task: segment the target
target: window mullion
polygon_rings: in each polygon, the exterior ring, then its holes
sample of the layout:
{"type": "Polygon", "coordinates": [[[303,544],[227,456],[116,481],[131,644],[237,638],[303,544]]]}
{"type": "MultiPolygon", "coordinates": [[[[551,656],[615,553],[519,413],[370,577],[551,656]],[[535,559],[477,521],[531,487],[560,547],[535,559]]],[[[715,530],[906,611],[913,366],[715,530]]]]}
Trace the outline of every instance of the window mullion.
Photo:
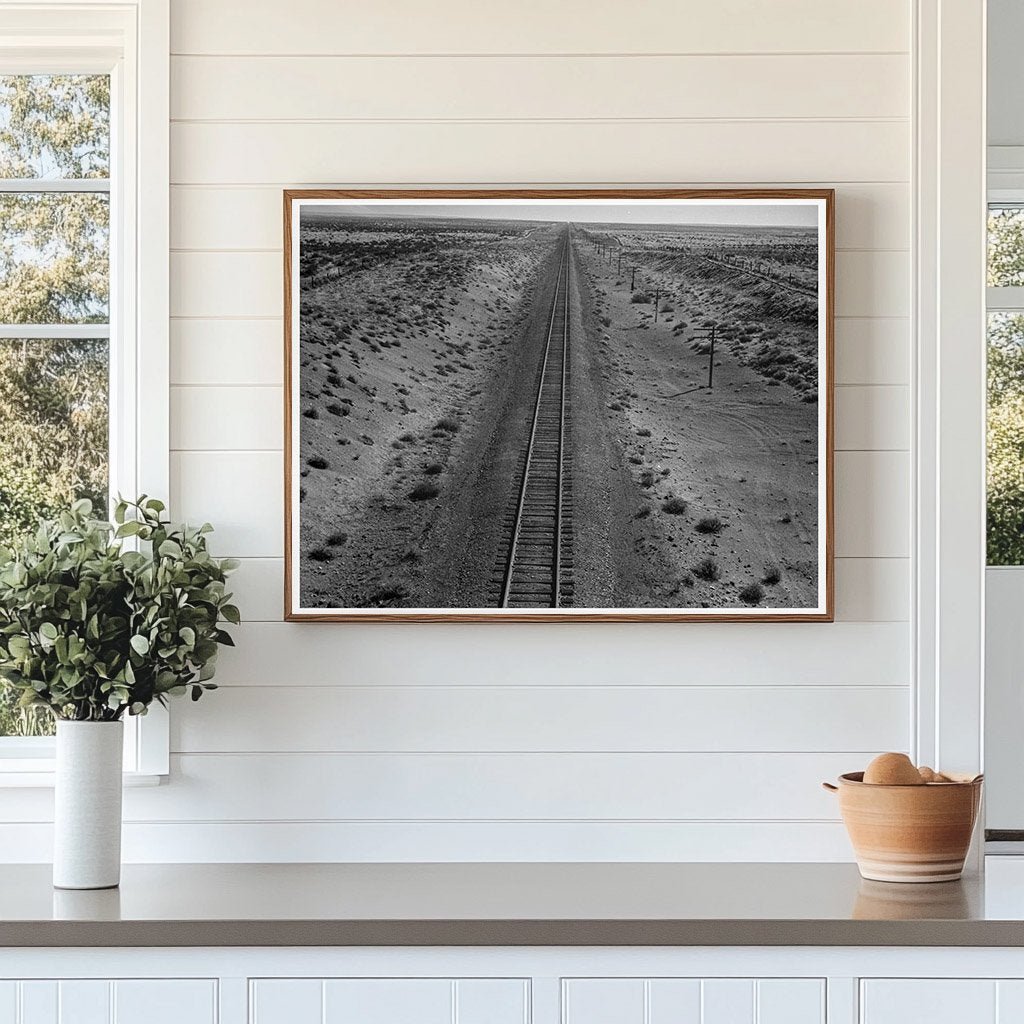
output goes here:
{"type": "Polygon", "coordinates": [[[43,339],[69,340],[90,339],[108,339],[111,333],[110,323],[92,324],[57,324],[0,324],[0,339],[34,340],[43,339]]]}
{"type": "Polygon", "coordinates": [[[0,178],[0,193],[108,193],[112,190],[110,178],[52,179],[30,179],[0,178]]]}

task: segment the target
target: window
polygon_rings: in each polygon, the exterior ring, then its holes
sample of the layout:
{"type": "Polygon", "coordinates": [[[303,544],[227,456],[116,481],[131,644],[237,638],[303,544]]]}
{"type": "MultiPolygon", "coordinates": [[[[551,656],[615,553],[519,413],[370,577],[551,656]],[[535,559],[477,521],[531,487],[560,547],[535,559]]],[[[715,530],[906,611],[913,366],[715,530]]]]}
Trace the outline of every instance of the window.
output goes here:
{"type": "MultiPolygon", "coordinates": [[[[0,338],[0,544],[55,507],[84,495],[103,513],[115,493],[169,496],[168,385],[168,257],[169,14],[167,0],[124,0],[115,4],[41,0],[0,5],[0,338]]],[[[0,685],[0,785],[48,783],[52,771],[52,729],[48,718],[25,716],[0,685]]],[[[159,711],[127,722],[125,769],[145,776],[167,773],[168,731],[166,714],[159,711]]]]}
{"type": "Polygon", "coordinates": [[[1024,208],[1023,204],[990,206],[988,222],[988,261],[987,488],[987,561],[990,566],[1024,566],[1024,208]]]}
{"type": "MultiPolygon", "coordinates": [[[[109,448],[108,444],[110,173],[110,75],[0,75],[0,278],[0,543],[9,543],[41,517],[80,497],[90,498],[100,515],[108,508],[109,448]]],[[[0,736],[51,735],[51,715],[18,708],[12,691],[0,684],[0,736]]]]}

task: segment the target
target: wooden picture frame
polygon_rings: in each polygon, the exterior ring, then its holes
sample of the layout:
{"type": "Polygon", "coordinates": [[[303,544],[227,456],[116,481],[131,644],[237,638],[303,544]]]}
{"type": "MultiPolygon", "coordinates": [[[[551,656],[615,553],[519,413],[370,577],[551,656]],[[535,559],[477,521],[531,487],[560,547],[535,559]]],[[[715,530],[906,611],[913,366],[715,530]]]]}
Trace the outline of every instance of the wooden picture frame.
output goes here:
{"type": "Polygon", "coordinates": [[[830,189],[533,189],[416,190],[319,189],[284,191],[285,459],[285,618],[290,621],[375,622],[834,621],[834,191],[830,189]],[[467,606],[405,604],[449,577],[462,582],[440,593],[483,597],[467,606]],[[641,596],[643,605],[577,605],[583,586],[597,594],[641,596]],[[611,552],[608,565],[579,561],[594,552],[611,552]],[[613,490],[619,513],[601,511],[601,500],[613,490]],[[650,588],[609,567],[616,558],[650,588]],[[491,576],[483,580],[489,545],[497,551],[491,576]],[[340,593],[355,595],[352,606],[333,603],[340,593]],[[536,398],[524,397],[531,374],[536,398]],[[599,430],[572,422],[587,417],[599,430]]]}

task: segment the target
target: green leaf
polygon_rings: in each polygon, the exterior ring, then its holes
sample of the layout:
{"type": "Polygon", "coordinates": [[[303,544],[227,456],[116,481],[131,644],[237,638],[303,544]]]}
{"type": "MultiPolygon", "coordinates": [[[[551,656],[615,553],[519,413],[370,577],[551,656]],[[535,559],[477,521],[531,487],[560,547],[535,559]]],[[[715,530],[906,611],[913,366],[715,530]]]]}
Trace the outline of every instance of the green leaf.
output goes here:
{"type": "Polygon", "coordinates": [[[142,657],[149,653],[150,645],[149,639],[139,633],[131,637],[130,644],[134,651],[142,657]]]}
{"type": "Polygon", "coordinates": [[[40,635],[51,642],[56,640],[59,634],[57,627],[51,622],[43,622],[39,628],[40,635]]]}
{"type": "Polygon", "coordinates": [[[222,616],[231,623],[236,625],[240,625],[240,611],[235,605],[229,604],[225,604],[220,610],[222,616]]]}
{"type": "Polygon", "coordinates": [[[158,549],[158,554],[164,557],[179,558],[183,557],[183,551],[180,545],[171,539],[167,539],[161,543],[158,549]]]}

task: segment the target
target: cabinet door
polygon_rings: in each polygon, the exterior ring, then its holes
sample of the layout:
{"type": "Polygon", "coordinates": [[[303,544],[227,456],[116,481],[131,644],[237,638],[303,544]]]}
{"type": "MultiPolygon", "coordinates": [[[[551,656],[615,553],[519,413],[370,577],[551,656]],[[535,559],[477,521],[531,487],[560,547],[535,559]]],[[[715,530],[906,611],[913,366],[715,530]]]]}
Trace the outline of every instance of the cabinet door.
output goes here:
{"type": "Polygon", "coordinates": [[[656,979],[568,979],[563,982],[563,1018],[566,1024],[825,1024],[825,985],[823,979],[656,979]]]}
{"type": "Polygon", "coordinates": [[[253,979],[250,983],[250,1024],[450,1024],[455,1019],[461,1024],[521,1024],[527,1017],[529,986],[525,979],[380,979],[253,979]]]}
{"type": "Polygon", "coordinates": [[[0,1024],[184,1024],[217,1024],[217,983],[212,980],[109,980],[74,980],[0,981],[0,1024]]]}
{"type": "Polygon", "coordinates": [[[1024,1019],[1024,982],[1016,980],[995,981],[986,979],[887,979],[863,981],[861,992],[861,1024],[1020,1024],[1024,1019]]]}

